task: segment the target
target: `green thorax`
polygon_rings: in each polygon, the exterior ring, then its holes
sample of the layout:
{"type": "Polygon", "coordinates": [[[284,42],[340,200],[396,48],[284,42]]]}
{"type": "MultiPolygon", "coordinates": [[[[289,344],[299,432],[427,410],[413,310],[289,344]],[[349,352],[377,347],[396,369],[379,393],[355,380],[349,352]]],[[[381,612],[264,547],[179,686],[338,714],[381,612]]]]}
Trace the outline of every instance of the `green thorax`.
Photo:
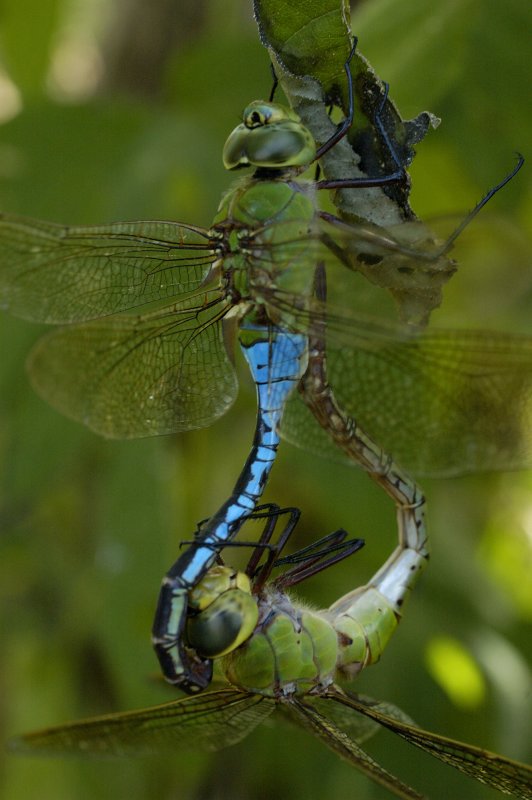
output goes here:
{"type": "Polygon", "coordinates": [[[287,595],[270,588],[259,602],[259,620],[253,635],[237,649],[222,658],[221,669],[230,683],[245,690],[269,696],[280,696],[292,694],[305,694],[316,687],[329,685],[335,677],[338,652],[338,640],[333,625],[319,613],[300,606],[293,605],[287,595]]]}
{"type": "Polygon", "coordinates": [[[309,257],[309,242],[313,235],[316,217],[311,183],[251,176],[235,184],[224,197],[214,221],[214,228],[223,231],[229,242],[229,251],[224,260],[224,269],[231,274],[233,286],[243,297],[259,303],[266,302],[273,292],[291,293],[297,297],[309,297],[312,291],[312,274],[313,264],[309,257]]]}

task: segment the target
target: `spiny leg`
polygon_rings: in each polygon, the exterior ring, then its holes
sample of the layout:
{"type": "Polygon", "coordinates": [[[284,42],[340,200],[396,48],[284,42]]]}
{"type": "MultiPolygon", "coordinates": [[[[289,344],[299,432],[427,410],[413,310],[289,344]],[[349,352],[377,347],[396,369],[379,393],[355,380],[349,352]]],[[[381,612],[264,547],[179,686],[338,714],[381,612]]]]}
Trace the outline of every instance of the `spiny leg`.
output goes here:
{"type": "MultiPolygon", "coordinates": [[[[382,119],[383,114],[388,98],[389,84],[384,81],[382,96],[373,117],[373,123],[389,158],[395,168],[385,175],[364,177],[318,180],[319,170],[316,171],[315,185],[317,189],[325,189],[330,190],[354,188],[367,188],[383,186],[408,179],[406,169],[398,154],[382,119]]],[[[354,100],[353,83],[350,66],[356,50],[358,41],[355,36],[351,51],[344,65],[348,88],[348,106],[347,113],[334,132],[324,144],[320,146],[316,152],[315,161],[317,161],[347,135],[352,125],[354,116],[354,100]]],[[[445,255],[451,248],[455,240],[489,200],[513,178],[524,164],[524,157],[517,152],[517,165],[498,184],[489,190],[469,213],[434,256],[435,259],[445,255]]]]}
{"type": "MultiPolygon", "coordinates": [[[[328,189],[367,188],[383,186],[396,182],[406,180],[407,176],[405,168],[399,157],[387,132],[381,117],[388,98],[389,85],[384,83],[382,96],[377,110],[374,115],[374,123],[377,130],[392,162],[396,166],[393,171],[384,175],[369,177],[335,179],[318,181],[316,176],[316,189],[328,189]]],[[[351,61],[355,53],[358,41],[355,36],[351,51],[347,60],[344,65],[347,80],[348,92],[348,106],[346,116],[338,125],[336,130],[326,142],[317,149],[315,158],[316,162],[348,134],[353,122],[354,114],[354,99],[353,84],[350,66],[351,61]]]]}
{"type": "MultiPolygon", "coordinates": [[[[250,541],[241,540],[237,541],[212,541],[207,544],[216,554],[216,560],[221,565],[225,564],[221,550],[247,548],[253,551],[245,568],[244,572],[254,583],[262,585],[268,578],[273,568],[279,566],[282,561],[277,558],[286,545],[299,520],[301,514],[300,510],[294,507],[281,508],[276,503],[267,503],[256,507],[254,511],[240,520],[239,528],[247,522],[265,519],[266,523],[258,540],[250,541]],[[285,526],[275,542],[271,542],[279,521],[282,516],[289,516],[285,526]],[[265,562],[260,566],[261,558],[266,551],[268,554],[265,562]]],[[[199,525],[194,540],[181,542],[182,545],[194,545],[208,520],[202,521],[199,525]]],[[[236,525],[233,532],[236,534],[236,525]]]]}
{"type": "Polygon", "coordinates": [[[283,573],[272,582],[275,587],[282,591],[294,586],[343,560],[361,549],[365,543],[363,539],[347,539],[348,533],[345,529],[339,529],[296,552],[278,560],[274,563],[273,567],[293,565],[291,569],[283,573]]]}
{"type": "MultiPolygon", "coordinates": [[[[254,593],[259,593],[269,579],[273,570],[282,567],[291,567],[272,581],[278,590],[283,591],[345,559],[363,547],[364,539],[347,539],[349,533],[344,529],[339,529],[285,556],[280,557],[300,519],[301,511],[294,507],[280,508],[277,504],[267,503],[256,508],[244,522],[266,520],[261,536],[255,541],[230,541],[211,545],[216,554],[217,563],[223,566],[222,550],[229,549],[249,548],[253,551],[244,571],[252,582],[254,593]],[[278,535],[276,541],[271,541],[282,517],[287,517],[284,527],[278,535]],[[261,559],[266,551],[267,556],[264,562],[260,564],[261,559]]],[[[194,544],[193,540],[181,542],[182,546],[194,544]]],[[[199,531],[207,520],[203,520],[199,525],[199,531]]]]}
{"type": "Polygon", "coordinates": [[[348,89],[348,110],[346,116],[339,124],[336,130],[326,142],[325,142],[317,149],[315,159],[317,161],[340,141],[348,132],[352,124],[354,115],[354,102],[353,85],[350,65],[355,53],[358,42],[357,37],[354,37],[352,47],[349,55],[344,65],[344,69],[346,74],[348,89]]]}
{"type": "Polygon", "coordinates": [[[276,509],[276,516],[270,516],[257,543],[245,569],[246,574],[253,579],[254,587],[260,588],[264,585],[276,563],[276,559],[285,546],[300,518],[300,510],[296,508],[276,509]],[[276,543],[272,546],[271,539],[281,514],[288,514],[288,519],[276,543]],[[269,551],[264,565],[259,566],[260,559],[265,549],[269,551]]]}
{"type": "Polygon", "coordinates": [[[255,549],[244,572],[252,579],[254,593],[260,592],[274,569],[284,566],[292,567],[273,580],[273,584],[281,591],[297,584],[346,558],[364,546],[364,539],[347,539],[348,533],[345,529],[339,529],[288,555],[279,558],[300,518],[300,510],[295,508],[280,509],[275,507],[275,517],[268,519],[260,540],[252,545],[255,549]],[[270,542],[279,518],[284,514],[289,514],[288,520],[273,546],[270,542]],[[268,549],[268,556],[263,566],[258,565],[264,549],[268,549]]]}
{"type": "MultiPolygon", "coordinates": [[[[208,544],[216,554],[216,560],[221,566],[225,563],[221,552],[227,548],[248,548],[254,550],[245,569],[245,573],[251,577],[256,573],[260,559],[265,551],[271,553],[274,560],[298,522],[301,511],[294,507],[282,508],[275,503],[269,502],[255,507],[254,511],[247,517],[242,517],[239,523],[239,529],[245,522],[253,522],[266,519],[266,523],[258,540],[248,541],[241,540],[237,541],[230,540],[225,542],[215,541],[208,544]],[[288,514],[289,519],[282,534],[285,538],[272,545],[271,541],[279,519],[288,514]]],[[[206,517],[198,523],[193,539],[181,541],[179,547],[194,545],[202,538],[204,529],[211,519],[206,517]]],[[[236,525],[233,532],[236,536],[237,529],[236,525]]]]}
{"type": "MultiPolygon", "coordinates": [[[[347,178],[336,180],[324,180],[318,181],[319,164],[316,173],[316,189],[362,188],[377,187],[406,179],[406,171],[395,149],[382,121],[381,116],[388,98],[389,85],[384,83],[382,96],[374,117],[375,126],[392,162],[396,166],[393,171],[385,175],[371,177],[347,178]]],[[[356,51],[358,39],[354,37],[352,47],[344,66],[347,82],[348,95],[347,110],[345,117],[341,120],[332,134],[317,150],[313,161],[317,162],[347,135],[352,125],[354,116],[354,101],[353,82],[350,65],[356,51]]],[[[274,81],[269,100],[271,103],[278,84],[278,80],[272,66],[274,81]]]]}

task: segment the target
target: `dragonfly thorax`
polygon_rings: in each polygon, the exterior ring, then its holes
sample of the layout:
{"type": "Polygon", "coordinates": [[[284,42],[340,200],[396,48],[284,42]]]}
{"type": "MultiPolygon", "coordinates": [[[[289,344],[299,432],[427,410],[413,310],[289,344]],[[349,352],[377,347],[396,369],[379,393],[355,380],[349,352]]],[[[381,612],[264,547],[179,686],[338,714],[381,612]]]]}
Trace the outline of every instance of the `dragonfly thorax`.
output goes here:
{"type": "Polygon", "coordinates": [[[287,594],[270,585],[266,587],[258,602],[259,618],[252,636],[247,638],[238,648],[231,651],[222,660],[222,670],[231,684],[245,690],[280,699],[293,695],[303,695],[309,692],[320,692],[333,682],[336,672],[338,645],[338,637],[333,625],[323,614],[294,603],[287,594]]]}
{"type": "Polygon", "coordinates": [[[312,292],[312,277],[309,273],[309,241],[313,238],[316,221],[314,198],[306,183],[297,181],[289,182],[248,176],[243,180],[238,182],[223,198],[213,224],[213,229],[224,233],[226,238],[226,254],[223,264],[223,273],[226,277],[226,281],[242,300],[252,300],[255,305],[264,304],[266,297],[277,291],[290,294],[295,298],[308,297],[312,292]]]}
{"type": "Polygon", "coordinates": [[[303,167],[308,165],[315,159],[316,147],[312,134],[302,123],[298,115],[289,108],[279,104],[260,101],[254,101],[244,110],[242,123],[234,129],[226,141],[223,152],[223,160],[225,168],[231,170],[251,165],[262,168],[279,169],[290,167],[303,167]]]}

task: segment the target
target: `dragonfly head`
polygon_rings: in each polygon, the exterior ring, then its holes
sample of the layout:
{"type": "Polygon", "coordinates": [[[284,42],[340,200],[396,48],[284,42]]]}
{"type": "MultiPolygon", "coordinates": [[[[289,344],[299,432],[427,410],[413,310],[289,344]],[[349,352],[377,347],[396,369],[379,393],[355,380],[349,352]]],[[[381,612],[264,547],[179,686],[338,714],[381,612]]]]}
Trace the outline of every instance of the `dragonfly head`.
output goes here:
{"type": "Polygon", "coordinates": [[[243,122],[232,131],[225,144],[223,154],[223,161],[226,169],[231,170],[251,165],[257,167],[277,169],[306,166],[315,159],[316,147],[311,133],[302,123],[298,115],[287,107],[280,104],[261,101],[254,101],[246,107],[243,113],[243,122]]]}
{"type": "Polygon", "coordinates": [[[224,566],[215,566],[209,570],[205,576],[189,593],[189,608],[192,613],[187,622],[186,636],[188,644],[200,655],[207,658],[216,658],[234,650],[250,637],[256,627],[258,619],[258,605],[251,593],[251,585],[249,579],[245,574],[224,566]]]}

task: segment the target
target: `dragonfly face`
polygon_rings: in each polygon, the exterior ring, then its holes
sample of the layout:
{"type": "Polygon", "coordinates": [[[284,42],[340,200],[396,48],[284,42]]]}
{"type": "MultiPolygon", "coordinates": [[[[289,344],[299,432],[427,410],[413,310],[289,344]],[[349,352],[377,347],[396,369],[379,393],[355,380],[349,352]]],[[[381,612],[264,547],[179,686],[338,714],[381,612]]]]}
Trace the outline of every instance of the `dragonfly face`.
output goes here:
{"type": "Polygon", "coordinates": [[[250,165],[263,168],[280,169],[288,167],[303,167],[308,165],[315,159],[316,147],[311,133],[302,123],[297,114],[283,105],[261,101],[254,101],[243,111],[243,121],[229,136],[223,149],[223,162],[226,169],[231,170],[250,165]]]}

